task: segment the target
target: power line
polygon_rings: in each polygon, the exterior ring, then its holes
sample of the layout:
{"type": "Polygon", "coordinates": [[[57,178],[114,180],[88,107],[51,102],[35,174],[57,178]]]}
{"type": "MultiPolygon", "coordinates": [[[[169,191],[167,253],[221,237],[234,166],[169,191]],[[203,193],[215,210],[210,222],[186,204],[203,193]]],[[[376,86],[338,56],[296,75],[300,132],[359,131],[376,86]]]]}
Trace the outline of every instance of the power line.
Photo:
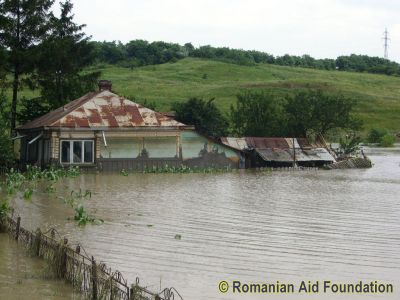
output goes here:
{"type": "Polygon", "coordinates": [[[383,40],[384,40],[384,58],[387,59],[388,59],[388,47],[389,47],[388,43],[390,40],[389,35],[388,37],[388,32],[387,28],[385,28],[383,40]]]}

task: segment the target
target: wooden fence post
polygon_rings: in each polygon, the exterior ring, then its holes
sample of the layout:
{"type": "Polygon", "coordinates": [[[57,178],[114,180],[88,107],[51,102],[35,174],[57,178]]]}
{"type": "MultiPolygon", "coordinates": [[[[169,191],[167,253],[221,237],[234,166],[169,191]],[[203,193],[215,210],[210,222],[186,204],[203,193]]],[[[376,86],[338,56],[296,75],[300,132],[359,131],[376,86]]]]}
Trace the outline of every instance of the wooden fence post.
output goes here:
{"type": "Polygon", "coordinates": [[[61,247],[62,247],[61,260],[61,267],[60,274],[62,278],[66,278],[67,268],[67,247],[68,239],[66,238],[65,237],[63,243],[61,247]]]}
{"type": "Polygon", "coordinates": [[[134,300],[133,296],[134,298],[134,292],[132,286],[129,290],[129,295],[128,296],[129,300],[134,300]]]}
{"type": "Polygon", "coordinates": [[[16,229],[15,240],[19,241],[18,240],[20,231],[20,226],[21,218],[22,217],[18,216],[16,225],[16,229]]]}
{"type": "Polygon", "coordinates": [[[36,233],[36,235],[34,247],[34,254],[39,257],[40,253],[41,237],[42,234],[40,228],[37,228],[36,233]]]}
{"type": "Polygon", "coordinates": [[[97,295],[97,269],[95,260],[93,256],[92,257],[92,275],[91,273],[92,281],[92,300],[97,300],[98,296],[97,295]]]}
{"type": "Polygon", "coordinates": [[[110,278],[110,300],[113,300],[113,277],[111,273],[110,278]]]}

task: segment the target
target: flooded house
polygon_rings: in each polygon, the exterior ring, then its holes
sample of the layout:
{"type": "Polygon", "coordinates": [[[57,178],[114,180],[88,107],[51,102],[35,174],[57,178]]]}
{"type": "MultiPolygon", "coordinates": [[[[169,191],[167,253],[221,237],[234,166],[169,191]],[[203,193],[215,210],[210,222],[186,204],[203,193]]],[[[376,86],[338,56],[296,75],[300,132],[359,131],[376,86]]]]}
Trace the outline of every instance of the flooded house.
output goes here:
{"type": "Polygon", "coordinates": [[[147,168],[183,165],[202,168],[209,167],[225,167],[238,168],[240,164],[241,152],[234,148],[226,146],[214,140],[197,133],[192,126],[185,125],[164,114],[156,112],[132,101],[113,93],[111,82],[103,80],[99,82],[99,90],[85,95],[47,114],[17,128],[18,136],[21,140],[20,155],[20,161],[24,164],[30,164],[45,167],[51,165],[68,166],[73,165],[100,170],[143,170],[147,168]]]}
{"type": "Polygon", "coordinates": [[[336,161],[334,156],[322,140],[318,140],[312,143],[307,138],[294,138],[272,137],[243,137],[239,138],[231,137],[222,137],[220,140],[222,144],[242,152],[242,155],[245,159],[245,164],[246,168],[275,167],[291,167],[295,165],[303,167],[319,167],[330,164],[336,161]]]}

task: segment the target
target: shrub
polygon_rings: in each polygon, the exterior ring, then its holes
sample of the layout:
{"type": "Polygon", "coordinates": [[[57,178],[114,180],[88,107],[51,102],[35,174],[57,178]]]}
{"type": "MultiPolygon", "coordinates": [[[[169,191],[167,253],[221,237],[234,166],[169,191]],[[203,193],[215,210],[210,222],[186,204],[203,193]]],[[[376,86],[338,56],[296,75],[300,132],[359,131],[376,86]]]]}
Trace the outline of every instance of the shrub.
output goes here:
{"type": "Polygon", "coordinates": [[[379,145],[383,147],[392,147],[394,145],[395,139],[394,135],[387,133],[381,139],[379,145]]]}
{"type": "Polygon", "coordinates": [[[386,129],[378,128],[372,128],[369,132],[367,139],[368,142],[371,143],[381,143],[381,139],[388,133],[386,129]]]}

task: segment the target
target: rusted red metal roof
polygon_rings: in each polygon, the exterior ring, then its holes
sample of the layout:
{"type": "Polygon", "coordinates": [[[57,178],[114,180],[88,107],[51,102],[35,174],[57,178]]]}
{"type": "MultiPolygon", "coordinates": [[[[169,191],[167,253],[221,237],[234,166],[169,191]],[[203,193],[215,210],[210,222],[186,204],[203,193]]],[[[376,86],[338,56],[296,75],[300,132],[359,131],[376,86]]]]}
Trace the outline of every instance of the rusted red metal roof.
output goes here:
{"type": "Polygon", "coordinates": [[[175,127],[182,128],[189,127],[184,124],[177,121],[170,117],[141,106],[141,105],[119,96],[108,90],[104,90],[99,92],[89,93],[82,97],[39,118],[19,127],[18,130],[25,130],[45,127],[54,128],[87,128],[91,129],[102,128],[126,128],[149,127],[175,127]]]}

